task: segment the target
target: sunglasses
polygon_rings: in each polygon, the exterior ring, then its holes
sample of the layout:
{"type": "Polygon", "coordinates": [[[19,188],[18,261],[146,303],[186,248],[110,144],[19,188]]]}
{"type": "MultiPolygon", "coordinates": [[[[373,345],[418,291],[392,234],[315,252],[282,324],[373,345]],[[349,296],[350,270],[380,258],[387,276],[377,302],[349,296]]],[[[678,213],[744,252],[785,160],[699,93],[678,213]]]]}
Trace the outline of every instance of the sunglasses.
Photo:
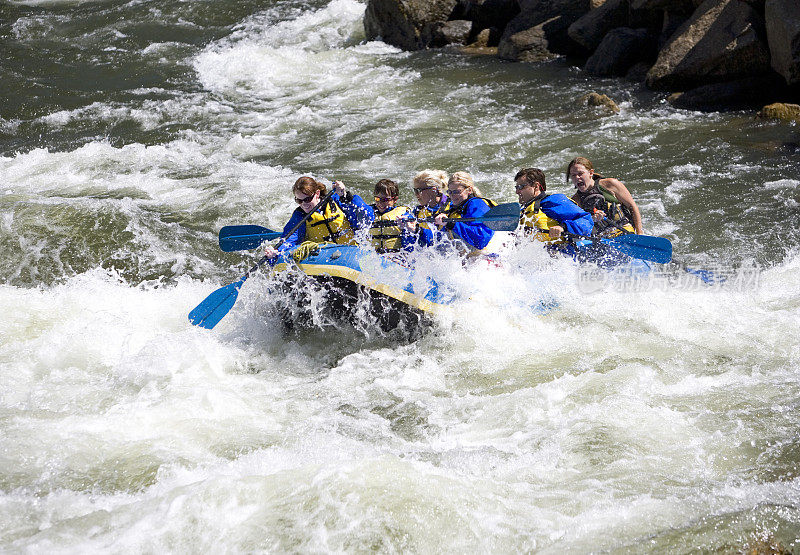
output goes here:
{"type": "Polygon", "coordinates": [[[521,184],[515,184],[515,187],[514,187],[516,191],[519,191],[529,186],[531,186],[527,183],[523,183],[521,184]]]}
{"type": "Polygon", "coordinates": [[[374,198],[375,202],[388,202],[397,200],[397,197],[381,197],[375,196],[374,198]]]}
{"type": "Polygon", "coordinates": [[[308,203],[313,202],[314,196],[310,196],[303,198],[299,198],[295,197],[294,201],[298,204],[308,203]]]}
{"type": "Polygon", "coordinates": [[[452,189],[448,189],[447,192],[450,196],[459,194],[467,188],[462,187],[461,188],[450,190],[452,189]]]}
{"type": "Polygon", "coordinates": [[[434,187],[425,187],[421,188],[413,188],[413,190],[415,194],[419,194],[425,191],[434,189],[434,187]]]}

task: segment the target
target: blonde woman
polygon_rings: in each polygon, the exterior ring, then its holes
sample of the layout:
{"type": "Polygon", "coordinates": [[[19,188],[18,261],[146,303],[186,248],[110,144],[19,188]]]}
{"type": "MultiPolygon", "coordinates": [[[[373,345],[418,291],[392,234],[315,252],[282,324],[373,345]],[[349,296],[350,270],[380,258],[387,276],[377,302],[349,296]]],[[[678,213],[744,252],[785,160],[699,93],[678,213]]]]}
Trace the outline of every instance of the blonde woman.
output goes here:
{"type": "Polygon", "coordinates": [[[437,215],[434,220],[435,225],[441,230],[446,232],[450,240],[458,240],[466,246],[470,256],[481,252],[487,247],[495,232],[479,221],[445,222],[444,219],[461,219],[470,220],[481,217],[497,204],[483,197],[480,191],[475,184],[473,178],[468,172],[458,171],[449,178],[447,191],[450,201],[444,212],[437,215]]]}
{"type": "Polygon", "coordinates": [[[418,173],[413,179],[412,183],[413,191],[419,204],[412,209],[413,220],[403,222],[402,227],[418,235],[417,244],[424,247],[432,246],[434,242],[434,230],[428,222],[415,220],[424,220],[433,218],[444,211],[449,202],[448,196],[443,192],[447,187],[449,176],[445,171],[427,169],[418,173]]]}

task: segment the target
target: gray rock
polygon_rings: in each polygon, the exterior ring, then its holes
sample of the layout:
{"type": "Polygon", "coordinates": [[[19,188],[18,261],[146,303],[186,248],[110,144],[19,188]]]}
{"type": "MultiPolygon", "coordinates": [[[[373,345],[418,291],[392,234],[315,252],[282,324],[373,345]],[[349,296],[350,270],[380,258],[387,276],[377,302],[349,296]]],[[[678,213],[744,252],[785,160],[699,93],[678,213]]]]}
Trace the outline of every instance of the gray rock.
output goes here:
{"type": "Polygon", "coordinates": [[[660,49],[669,42],[669,41],[676,32],[689,18],[690,14],[688,15],[681,12],[665,11],[663,13],[663,20],[661,33],[658,45],[660,49]]]}
{"type": "Polygon", "coordinates": [[[504,59],[530,61],[549,58],[559,54],[576,55],[587,55],[587,51],[569,37],[567,31],[570,25],[592,8],[593,0],[520,0],[520,13],[508,23],[498,46],[499,56],[504,59]]]}
{"type": "Polygon", "coordinates": [[[442,24],[448,20],[458,0],[369,0],[365,11],[364,24],[366,36],[368,40],[380,39],[387,43],[405,50],[418,50],[427,48],[431,46],[430,42],[442,24]]]}
{"type": "Polygon", "coordinates": [[[503,59],[518,61],[533,62],[543,61],[557,57],[557,54],[551,51],[547,35],[543,28],[544,24],[548,23],[553,20],[549,20],[543,23],[502,38],[498,47],[498,56],[503,59]]]}
{"type": "Polygon", "coordinates": [[[590,51],[595,50],[608,32],[612,29],[627,25],[628,21],[629,4],[628,0],[607,0],[604,4],[588,12],[576,20],[568,29],[568,34],[570,38],[590,51]]]}
{"type": "Polygon", "coordinates": [[[767,0],[765,4],[765,12],[766,28],[769,47],[771,54],[771,65],[773,69],[783,76],[787,83],[791,85],[800,83],[800,11],[797,0],[767,0]]]}
{"type": "Polygon", "coordinates": [[[485,48],[489,46],[492,33],[492,29],[485,29],[480,31],[473,42],[469,46],[477,48],[485,48]]]}
{"type": "Polygon", "coordinates": [[[441,47],[450,44],[466,44],[470,35],[473,23],[465,20],[452,20],[450,21],[433,23],[426,26],[423,32],[423,41],[427,43],[430,47],[441,47]]]}
{"type": "Polygon", "coordinates": [[[726,82],[703,85],[684,92],[671,95],[668,100],[672,105],[679,108],[706,112],[715,111],[751,109],[764,104],[776,90],[781,88],[780,77],[774,74],[765,76],[751,77],[726,82]]]}
{"type": "Polygon", "coordinates": [[[645,29],[633,29],[621,27],[612,30],[607,34],[593,54],[587,61],[584,68],[588,73],[598,76],[624,76],[632,66],[638,62],[655,60],[656,54],[657,38],[645,29]]]}
{"type": "Polygon", "coordinates": [[[632,9],[643,10],[661,10],[685,13],[688,14],[692,12],[696,6],[692,0],[631,0],[630,4],[632,9]]]}
{"type": "Polygon", "coordinates": [[[769,52],[763,37],[766,33],[762,19],[752,6],[741,0],[706,0],[684,24],[680,27],[661,51],[656,62],[649,72],[646,82],[649,88],[665,90],[683,90],[715,82],[724,82],[761,74],[769,68],[769,52]]]}

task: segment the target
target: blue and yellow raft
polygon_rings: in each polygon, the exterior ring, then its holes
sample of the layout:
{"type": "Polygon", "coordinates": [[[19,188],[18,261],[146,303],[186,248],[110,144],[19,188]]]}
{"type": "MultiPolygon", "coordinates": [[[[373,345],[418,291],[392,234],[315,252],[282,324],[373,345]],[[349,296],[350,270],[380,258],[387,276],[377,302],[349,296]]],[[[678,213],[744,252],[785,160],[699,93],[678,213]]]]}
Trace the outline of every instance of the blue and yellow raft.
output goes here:
{"type": "Polygon", "coordinates": [[[453,296],[443,291],[431,276],[419,278],[404,253],[378,254],[373,250],[350,245],[321,244],[319,250],[299,262],[292,261],[289,255],[284,255],[275,267],[277,271],[285,270],[291,267],[296,267],[308,276],[341,280],[360,286],[400,302],[407,306],[425,313],[433,314],[443,309],[452,302],[453,296]]]}

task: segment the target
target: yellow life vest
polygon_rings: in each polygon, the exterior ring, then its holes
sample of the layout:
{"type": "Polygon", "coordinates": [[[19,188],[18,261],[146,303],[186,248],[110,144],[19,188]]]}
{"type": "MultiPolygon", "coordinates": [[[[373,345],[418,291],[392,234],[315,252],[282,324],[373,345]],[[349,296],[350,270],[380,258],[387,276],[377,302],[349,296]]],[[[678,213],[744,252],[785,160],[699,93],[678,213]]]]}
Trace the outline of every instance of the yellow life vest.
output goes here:
{"type": "MultiPolygon", "coordinates": [[[[448,218],[459,219],[463,217],[463,213],[469,203],[474,199],[479,199],[484,201],[491,208],[496,207],[497,203],[488,198],[473,196],[467,199],[455,208],[450,201],[443,211],[446,213],[448,218]]],[[[448,237],[452,240],[458,240],[458,242],[469,249],[468,255],[472,256],[483,253],[486,249],[478,249],[473,246],[463,242],[458,237],[453,234],[452,229],[447,230],[448,237]]]]}
{"type": "Polygon", "coordinates": [[[444,211],[448,205],[445,202],[444,204],[440,204],[434,209],[426,205],[419,205],[413,210],[413,214],[416,219],[421,220],[417,222],[419,227],[424,229],[428,229],[435,232],[435,227],[432,223],[421,221],[424,219],[432,219],[440,213],[444,211]]]}
{"type": "Polygon", "coordinates": [[[370,233],[373,245],[377,252],[395,252],[401,250],[402,246],[401,235],[401,231],[399,225],[386,225],[390,222],[395,222],[400,217],[409,213],[410,209],[404,206],[397,206],[382,214],[378,214],[377,210],[373,204],[376,217],[370,229],[370,233]]]}
{"type": "Polygon", "coordinates": [[[339,244],[356,244],[355,235],[344,212],[335,201],[329,200],[325,205],[323,209],[315,211],[309,218],[306,223],[306,232],[305,241],[313,241],[318,243],[327,242],[333,242],[339,244]]]}
{"type": "Polygon", "coordinates": [[[553,226],[561,226],[560,222],[549,217],[543,211],[539,209],[539,203],[535,202],[536,199],[533,199],[521,207],[520,223],[525,234],[532,235],[537,240],[545,242],[561,241],[561,238],[551,238],[548,232],[549,228],[553,226]]]}

